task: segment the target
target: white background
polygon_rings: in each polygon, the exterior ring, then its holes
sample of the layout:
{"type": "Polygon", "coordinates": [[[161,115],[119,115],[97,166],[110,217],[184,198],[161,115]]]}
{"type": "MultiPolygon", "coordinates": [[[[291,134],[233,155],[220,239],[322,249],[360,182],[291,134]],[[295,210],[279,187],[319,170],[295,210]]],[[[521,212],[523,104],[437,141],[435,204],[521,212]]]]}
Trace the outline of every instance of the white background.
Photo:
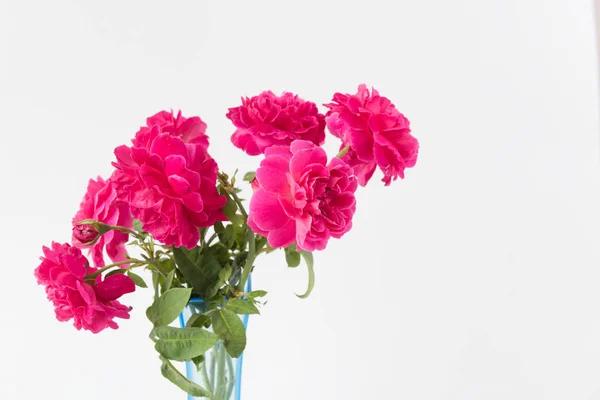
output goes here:
{"type": "MultiPolygon", "coordinates": [[[[359,193],[354,229],[317,256],[317,285],[308,301],[293,296],[306,288],[306,271],[286,269],[281,253],[262,259],[254,276],[255,287],[269,291],[269,302],[261,316],[251,318],[243,384],[244,400],[265,399],[441,399],[600,399],[600,226],[598,84],[592,3],[584,0],[530,0],[262,1],[0,1],[0,311],[0,399],[185,399],[185,395],[161,377],[144,312],[151,295],[145,290],[123,298],[136,309],[119,330],[94,335],[55,321],[51,306],[32,275],[43,245],[70,240],[70,225],[90,177],[110,174],[113,148],[129,141],[146,117],[162,109],[182,109],[186,116],[199,115],[208,123],[212,153],[225,171],[253,169],[260,160],[246,156],[228,142],[233,127],[224,115],[244,95],[252,96],[265,89],[292,91],[321,105],[336,91],[354,92],[359,82],[375,86],[407,115],[422,146],[419,161],[404,180],[384,189],[377,174],[370,185],[359,193]]],[[[329,136],[327,147],[332,155],[339,142],[329,136]]]]}

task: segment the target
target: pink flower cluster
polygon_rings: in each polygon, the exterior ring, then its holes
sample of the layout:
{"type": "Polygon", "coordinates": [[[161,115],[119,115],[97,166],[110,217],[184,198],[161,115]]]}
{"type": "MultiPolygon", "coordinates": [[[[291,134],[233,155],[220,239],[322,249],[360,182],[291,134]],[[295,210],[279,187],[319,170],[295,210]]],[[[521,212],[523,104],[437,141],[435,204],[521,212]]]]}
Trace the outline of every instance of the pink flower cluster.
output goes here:
{"type": "Polygon", "coordinates": [[[295,242],[298,249],[309,251],[324,249],[330,237],[339,238],[351,228],[355,205],[354,193],[358,184],[365,186],[378,166],[383,173],[386,186],[399,177],[404,178],[404,169],[415,166],[419,146],[418,142],[410,133],[409,122],[389,100],[373,89],[371,94],[363,83],[355,95],[335,93],[332,103],[324,105],[329,109],[325,117],[318,113],[315,103],[304,101],[288,92],[279,97],[269,91],[243,101],[241,106],[230,109],[227,116],[237,128],[231,137],[232,143],[250,155],[265,154],[253,183],[254,193],[250,205],[248,224],[253,231],[266,237],[271,247],[287,247],[295,242]],[[340,149],[346,153],[341,158],[334,158],[328,164],[324,150],[319,147],[324,141],[323,119],[332,134],[343,140],[340,149]]]}
{"type": "MultiPolygon", "coordinates": [[[[420,145],[411,134],[409,122],[387,98],[361,84],[356,95],[335,93],[325,116],[319,112],[315,104],[285,91],[280,97],[269,91],[242,100],[242,105],[229,109],[227,116],[236,127],[230,141],[248,154],[263,156],[252,183],[253,193],[250,203],[247,224],[252,231],[267,238],[271,247],[287,247],[294,244],[298,250],[312,251],[325,249],[330,238],[340,238],[351,229],[356,206],[355,193],[359,184],[365,187],[378,167],[382,172],[385,185],[404,176],[404,170],[415,165],[420,145]],[[326,127],[342,141],[340,156],[329,160],[323,148],[326,127]]],[[[122,295],[135,291],[134,282],[125,274],[112,274],[103,279],[99,268],[105,267],[104,252],[114,262],[104,269],[119,266],[129,269],[126,245],[134,218],[140,221],[145,232],[166,245],[191,249],[198,245],[199,229],[211,227],[218,221],[227,221],[222,209],[228,200],[217,191],[218,165],[208,152],[209,142],[205,123],[198,117],[185,118],[180,113],[162,111],[146,119],[146,125],[140,128],[130,144],[115,148],[114,171],[109,179],[90,180],[79,210],[73,219],[72,245],[52,243],[51,248],[44,247],[42,261],[35,273],[38,283],[43,285],[60,321],[74,319],[75,328],[89,330],[95,333],[107,328],[117,328],[114,318],[128,318],[130,309],[117,301],[122,295]],[[94,268],[80,252],[88,247],[94,268]]]]}
{"type": "Polygon", "coordinates": [[[118,325],[114,322],[114,318],[128,319],[131,308],[123,305],[116,300],[124,294],[132,292],[136,289],[133,281],[127,276],[120,274],[111,275],[103,280],[101,276],[87,280],[86,277],[95,272],[95,268],[89,266],[88,260],[84,257],[79,249],[68,244],[53,243],[51,248],[43,247],[44,257],[40,258],[43,262],[35,269],[34,274],[39,284],[45,286],[48,299],[53,303],[57,320],[62,321],[74,320],[74,325],[78,330],[85,329],[97,333],[107,328],[117,329],[118,325]]]}

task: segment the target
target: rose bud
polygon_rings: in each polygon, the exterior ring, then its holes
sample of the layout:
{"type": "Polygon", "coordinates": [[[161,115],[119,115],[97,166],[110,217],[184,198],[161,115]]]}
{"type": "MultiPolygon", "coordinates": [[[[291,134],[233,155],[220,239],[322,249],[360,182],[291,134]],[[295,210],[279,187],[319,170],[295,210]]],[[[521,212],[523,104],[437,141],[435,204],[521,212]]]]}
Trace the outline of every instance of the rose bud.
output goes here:
{"type": "Polygon", "coordinates": [[[98,239],[100,237],[99,233],[96,228],[91,225],[85,224],[80,225],[75,225],[73,228],[73,238],[85,245],[91,245],[95,243],[98,239]]]}

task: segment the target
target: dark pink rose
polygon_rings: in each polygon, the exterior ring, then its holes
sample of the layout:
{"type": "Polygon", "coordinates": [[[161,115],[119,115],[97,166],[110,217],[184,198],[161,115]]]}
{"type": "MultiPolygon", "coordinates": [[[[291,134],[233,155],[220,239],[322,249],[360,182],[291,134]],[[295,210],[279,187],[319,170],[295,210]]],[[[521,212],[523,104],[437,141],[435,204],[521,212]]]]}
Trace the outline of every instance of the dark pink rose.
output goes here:
{"type": "Polygon", "coordinates": [[[208,141],[204,135],[205,124],[200,130],[199,118],[195,117],[185,120],[178,129],[162,131],[163,126],[158,124],[140,130],[136,136],[131,147],[123,145],[114,149],[117,160],[113,165],[119,170],[115,174],[117,190],[125,202],[129,204],[134,217],[143,223],[144,230],[166,245],[184,246],[190,249],[197,245],[199,238],[198,228],[210,227],[218,220],[226,220],[221,208],[226,204],[226,198],[218,194],[216,186],[218,167],[216,163],[207,152],[208,141]],[[195,128],[183,131],[187,121],[196,121],[195,128]]]}
{"type": "Polygon", "coordinates": [[[266,148],[276,145],[289,145],[293,140],[300,139],[309,141],[317,145],[323,145],[325,138],[325,116],[319,113],[317,107],[314,103],[302,100],[298,96],[285,91],[282,96],[277,96],[270,91],[265,91],[259,95],[249,98],[242,98],[242,106],[230,108],[226,116],[230,119],[237,128],[231,138],[233,144],[244,151],[249,155],[258,155],[264,153],[266,148]]]}
{"type": "Polygon", "coordinates": [[[339,158],[334,158],[327,165],[327,156],[323,149],[308,141],[296,140],[289,146],[272,146],[265,151],[265,156],[256,173],[256,178],[252,185],[254,192],[250,202],[248,225],[253,231],[266,237],[271,247],[286,247],[296,242],[296,249],[310,251],[324,249],[330,237],[339,238],[351,229],[353,216],[356,207],[354,194],[357,188],[357,181],[351,168],[339,158]]]}
{"type": "Polygon", "coordinates": [[[324,105],[330,109],[326,115],[327,126],[333,135],[339,137],[342,141],[341,149],[350,146],[349,151],[343,158],[354,170],[360,185],[365,186],[372,176],[377,165],[384,174],[383,182],[387,186],[399,177],[404,179],[404,169],[414,166],[418,157],[419,143],[411,134],[409,121],[395,107],[387,97],[380,96],[377,90],[373,89],[371,94],[365,84],[360,84],[356,95],[336,93],[333,98],[333,103],[324,105]]]}
{"type": "Polygon", "coordinates": [[[35,269],[34,274],[39,284],[45,286],[47,297],[54,305],[56,317],[59,321],[65,321],[74,320],[74,326],[79,330],[84,329],[97,333],[107,328],[117,329],[119,325],[113,320],[117,318],[128,319],[132,308],[121,304],[116,300],[123,295],[135,291],[135,283],[128,277],[121,274],[112,275],[103,280],[101,276],[86,281],[85,277],[98,269],[89,266],[88,260],[84,257],[79,249],[68,244],[53,243],[51,248],[43,247],[44,256],[40,265],[35,269]]]}
{"type": "Polygon", "coordinates": [[[207,126],[198,116],[188,118],[181,116],[181,111],[175,116],[173,112],[161,111],[146,120],[147,126],[141,127],[139,131],[137,132],[133,141],[134,147],[149,147],[158,133],[168,133],[172,136],[180,138],[184,143],[201,145],[206,150],[209,145],[209,140],[207,135],[205,134],[207,126]],[[159,127],[159,131],[152,131],[155,126],[159,127]]]}
{"type": "MultiPolygon", "coordinates": [[[[115,226],[121,226],[132,229],[132,219],[130,210],[128,205],[122,202],[117,200],[117,193],[110,180],[105,181],[100,176],[96,180],[90,179],[86,193],[80,205],[80,209],[72,220],[74,226],[72,242],[74,246],[81,248],[92,240],[82,241],[86,237],[79,237],[81,227],[78,227],[77,222],[87,219],[90,219],[110,225],[115,226]]],[[[98,241],[89,248],[89,253],[96,267],[100,267],[105,265],[103,254],[104,248],[112,261],[117,262],[127,259],[127,251],[125,246],[128,240],[128,235],[124,233],[114,230],[110,230],[100,237],[98,241]]]]}

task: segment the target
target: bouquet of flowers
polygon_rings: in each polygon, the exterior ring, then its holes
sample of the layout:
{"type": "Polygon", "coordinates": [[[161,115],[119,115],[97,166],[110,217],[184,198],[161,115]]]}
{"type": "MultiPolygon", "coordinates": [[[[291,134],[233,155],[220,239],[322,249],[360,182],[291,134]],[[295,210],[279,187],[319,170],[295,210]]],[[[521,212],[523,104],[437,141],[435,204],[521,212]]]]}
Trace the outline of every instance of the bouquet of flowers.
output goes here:
{"type": "Polygon", "coordinates": [[[187,118],[178,113],[162,111],[148,118],[130,144],[115,147],[114,173],[107,179],[91,179],[78,211],[74,217],[71,243],[54,243],[44,248],[41,263],[34,271],[38,283],[44,286],[59,321],[73,321],[75,328],[97,333],[109,328],[118,329],[116,319],[128,319],[132,308],[119,302],[123,295],[150,286],[154,292],[154,301],[145,312],[152,325],[150,337],[162,363],[161,373],[169,380],[192,396],[221,400],[230,400],[237,381],[234,360],[241,356],[246,344],[245,324],[240,315],[258,314],[266,291],[249,289],[249,278],[260,255],[282,249],[288,267],[298,267],[303,259],[309,271],[308,290],[301,297],[308,297],[314,285],[313,252],[325,249],[331,238],[339,239],[351,229],[356,206],[355,193],[359,186],[366,186],[378,168],[386,186],[399,177],[404,179],[404,169],[415,166],[419,144],[410,131],[409,122],[386,97],[362,84],[355,95],[335,93],[325,115],[314,104],[286,91],[279,97],[268,90],[252,98],[243,98],[240,106],[228,109],[227,117],[236,126],[230,141],[248,155],[262,157],[257,171],[244,174],[242,182],[220,171],[216,162],[210,155],[206,124],[198,116],[187,118]],[[341,141],[339,154],[329,160],[323,147],[326,129],[341,141]],[[247,209],[240,195],[239,183],[251,185],[252,193],[247,209]],[[153,281],[147,284],[135,271],[141,267],[149,271],[153,281]],[[174,364],[175,360],[188,363],[187,377],[174,364]],[[171,326],[179,316],[182,327],[171,326]]]}

